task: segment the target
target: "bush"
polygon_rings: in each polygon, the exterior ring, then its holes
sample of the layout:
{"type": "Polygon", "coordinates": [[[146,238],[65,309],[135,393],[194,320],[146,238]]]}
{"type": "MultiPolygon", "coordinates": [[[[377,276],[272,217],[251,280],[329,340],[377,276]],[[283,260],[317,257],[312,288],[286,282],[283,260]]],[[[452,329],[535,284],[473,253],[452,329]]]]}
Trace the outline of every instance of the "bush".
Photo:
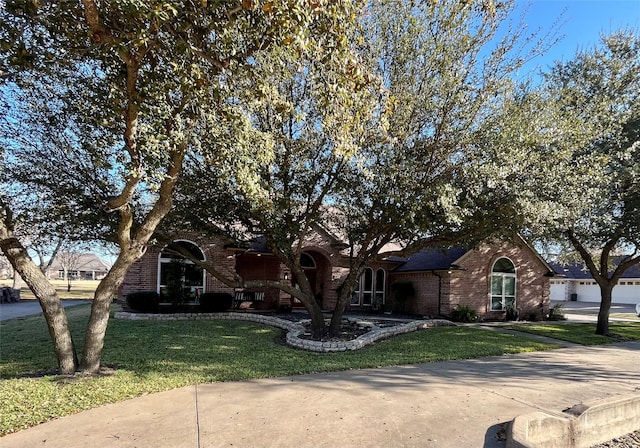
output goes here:
{"type": "Polygon", "coordinates": [[[204,293],[199,297],[200,307],[203,312],[222,312],[228,310],[232,307],[233,301],[233,295],[226,293],[204,293]]]}
{"type": "Polygon", "coordinates": [[[566,317],[564,315],[564,309],[563,305],[559,304],[555,304],[549,311],[548,320],[555,321],[562,320],[566,320],[566,317]]]}
{"type": "Polygon", "coordinates": [[[129,308],[135,311],[147,313],[152,313],[157,312],[159,300],[160,300],[158,293],[154,291],[140,291],[131,293],[126,296],[126,301],[129,308]]]}
{"type": "Polygon", "coordinates": [[[520,310],[513,305],[510,305],[506,307],[505,319],[508,321],[518,321],[520,318],[520,310]]]}
{"type": "Polygon", "coordinates": [[[452,311],[450,316],[453,321],[460,322],[472,322],[476,321],[478,317],[476,311],[468,306],[464,305],[457,305],[452,311]]]}

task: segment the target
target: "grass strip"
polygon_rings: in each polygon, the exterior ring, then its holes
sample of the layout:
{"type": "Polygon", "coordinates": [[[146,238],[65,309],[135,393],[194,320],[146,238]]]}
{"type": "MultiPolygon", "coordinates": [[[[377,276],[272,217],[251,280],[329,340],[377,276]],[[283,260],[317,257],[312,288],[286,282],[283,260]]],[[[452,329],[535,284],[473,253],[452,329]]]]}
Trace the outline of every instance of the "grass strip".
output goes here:
{"type": "Polygon", "coordinates": [[[521,324],[508,327],[513,330],[539,335],[583,345],[598,345],[630,340],[640,340],[640,322],[611,322],[609,328],[612,336],[595,335],[596,323],[590,323],[532,324],[521,324]]]}

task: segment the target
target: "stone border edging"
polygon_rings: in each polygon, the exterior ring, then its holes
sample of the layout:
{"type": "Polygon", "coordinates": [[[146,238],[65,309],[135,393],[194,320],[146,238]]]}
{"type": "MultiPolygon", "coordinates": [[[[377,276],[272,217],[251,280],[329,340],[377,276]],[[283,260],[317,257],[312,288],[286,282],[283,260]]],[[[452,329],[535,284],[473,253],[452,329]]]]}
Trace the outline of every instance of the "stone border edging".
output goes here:
{"type": "Polygon", "coordinates": [[[121,311],[114,313],[114,318],[125,320],[162,320],[167,321],[178,320],[182,321],[189,320],[238,320],[259,323],[287,330],[286,340],[287,344],[293,347],[310,351],[327,353],[361,349],[378,341],[389,337],[424,329],[445,326],[456,326],[451,321],[441,319],[414,321],[394,326],[381,328],[360,319],[346,318],[351,322],[371,326],[371,330],[355,339],[348,341],[319,341],[303,339],[299,337],[306,330],[301,322],[294,322],[275,317],[249,313],[235,313],[231,312],[213,313],[181,313],[169,314],[135,313],[121,311]]]}
{"type": "Polygon", "coordinates": [[[540,411],[522,415],[515,418],[509,426],[507,433],[507,448],[587,448],[636,431],[640,428],[640,394],[627,395],[610,397],[580,404],[568,409],[563,416],[555,415],[540,411]]]}

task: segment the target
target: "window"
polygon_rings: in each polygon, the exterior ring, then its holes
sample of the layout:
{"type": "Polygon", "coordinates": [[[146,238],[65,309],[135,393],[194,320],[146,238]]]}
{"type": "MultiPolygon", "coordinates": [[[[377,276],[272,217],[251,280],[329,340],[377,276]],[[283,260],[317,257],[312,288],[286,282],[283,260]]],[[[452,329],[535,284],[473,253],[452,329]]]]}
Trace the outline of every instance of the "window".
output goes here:
{"type": "Polygon", "coordinates": [[[515,306],[516,298],[516,276],[514,264],[508,258],[499,258],[494,264],[491,276],[491,311],[503,311],[510,307],[515,306]]]}
{"type": "Polygon", "coordinates": [[[365,268],[357,282],[354,291],[352,295],[350,304],[356,306],[372,306],[374,296],[377,304],[381,305],[384,303],[385,293],[385,271],[382,269],[378,269],[374,275],[374,270],[370,268],[365,268]]]}
{"type": "Polygon", "coordinates": [[[164,248],[159,257],[158,292],[163,302],[197,302],[198,298],[205,290],[205,273],[203,269],[195,264],[180,253],[180,250],[186,251],[196,259],[203,261],[205,260],[204,254],[195,244],[188,241],[174,241],[164,248]]]}
{"type": "Polygon", "coordinates": [[[304,252],[301,254],[300,261],[300,266],[304,269],[306,268],[311,269],[315,269],[316,265],[315,261],[312,256],[304,252]]]}
{"type": "Polygon", "coordinates": [[[379,268],[376,272],[375,296],[374,301],[375,306],[382,306],[385,302],[385,273],[384,269],[379,268]]]}

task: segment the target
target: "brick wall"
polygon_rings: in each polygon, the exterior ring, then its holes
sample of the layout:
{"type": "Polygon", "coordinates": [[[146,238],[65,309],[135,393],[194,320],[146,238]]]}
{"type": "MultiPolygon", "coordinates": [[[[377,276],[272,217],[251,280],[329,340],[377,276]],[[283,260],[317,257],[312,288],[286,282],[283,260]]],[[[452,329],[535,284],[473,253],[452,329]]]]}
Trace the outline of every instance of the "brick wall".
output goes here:
{"type": "Polygon", "coordinates": [[[412,281],[417,297],[409,303],[406,311],[415,314],[429,316],[448,316],[456,305],[466,305],[475,310],[480,317],[491,319],[504,319],[505,312],[490,312],[490,281],[493,264],[499,258],[508,257],[516,267],[516,303],[521,312],[521,317],[526,318],[529,311],[538,309],[542,302],[544,311],[549,309],[549,277],[544,276],[548,271],[546,266],[527,246],[501,242],[482,246],[478,249],[470,251],[459,260],[460,270],[428,272],[413,272],[391,273],[388,284],[388,297],[392,299],[391,286],[394,281],[412,281]]]}
{"type": "MultiPolygon", "coordinates": [[[[388,308],[395,311],[428,316],[438,316],[438,310],[439,286],[440,281],[438,277],[430,272],[408,272],[404,273],[390,273],[387,285],[388,308]],[[393,293],[393,282],[411,282],[415,290],[415,299],[409,299],[403,304],[395,300],[393,293]]],[[[443,283],[447,282],[444,277],[443,283]]],[[[447,291],[444,287],[442,291],[447,291]]]]}
{"type": "Polygon", "coordinates": [[[451,287],[447,302],[448,312],[458,304],[470,306],[482,317],[499,319],[504,318],[505,312],[490,312],[490,285],[491,271],[496,260],[502,257],[507,257],[514,263],[516,270],[516,306],[523,314],[535,309],[542,303],[544,308],[548,310],[549,304],[549,277],[544,276],[548,271],[541,260],[524,244],[501,243],[483,245],[479,249],[468,252],[460,260],[459,264],[463,270],[457,271],[452,271],[450,278],[451,287]]]}

